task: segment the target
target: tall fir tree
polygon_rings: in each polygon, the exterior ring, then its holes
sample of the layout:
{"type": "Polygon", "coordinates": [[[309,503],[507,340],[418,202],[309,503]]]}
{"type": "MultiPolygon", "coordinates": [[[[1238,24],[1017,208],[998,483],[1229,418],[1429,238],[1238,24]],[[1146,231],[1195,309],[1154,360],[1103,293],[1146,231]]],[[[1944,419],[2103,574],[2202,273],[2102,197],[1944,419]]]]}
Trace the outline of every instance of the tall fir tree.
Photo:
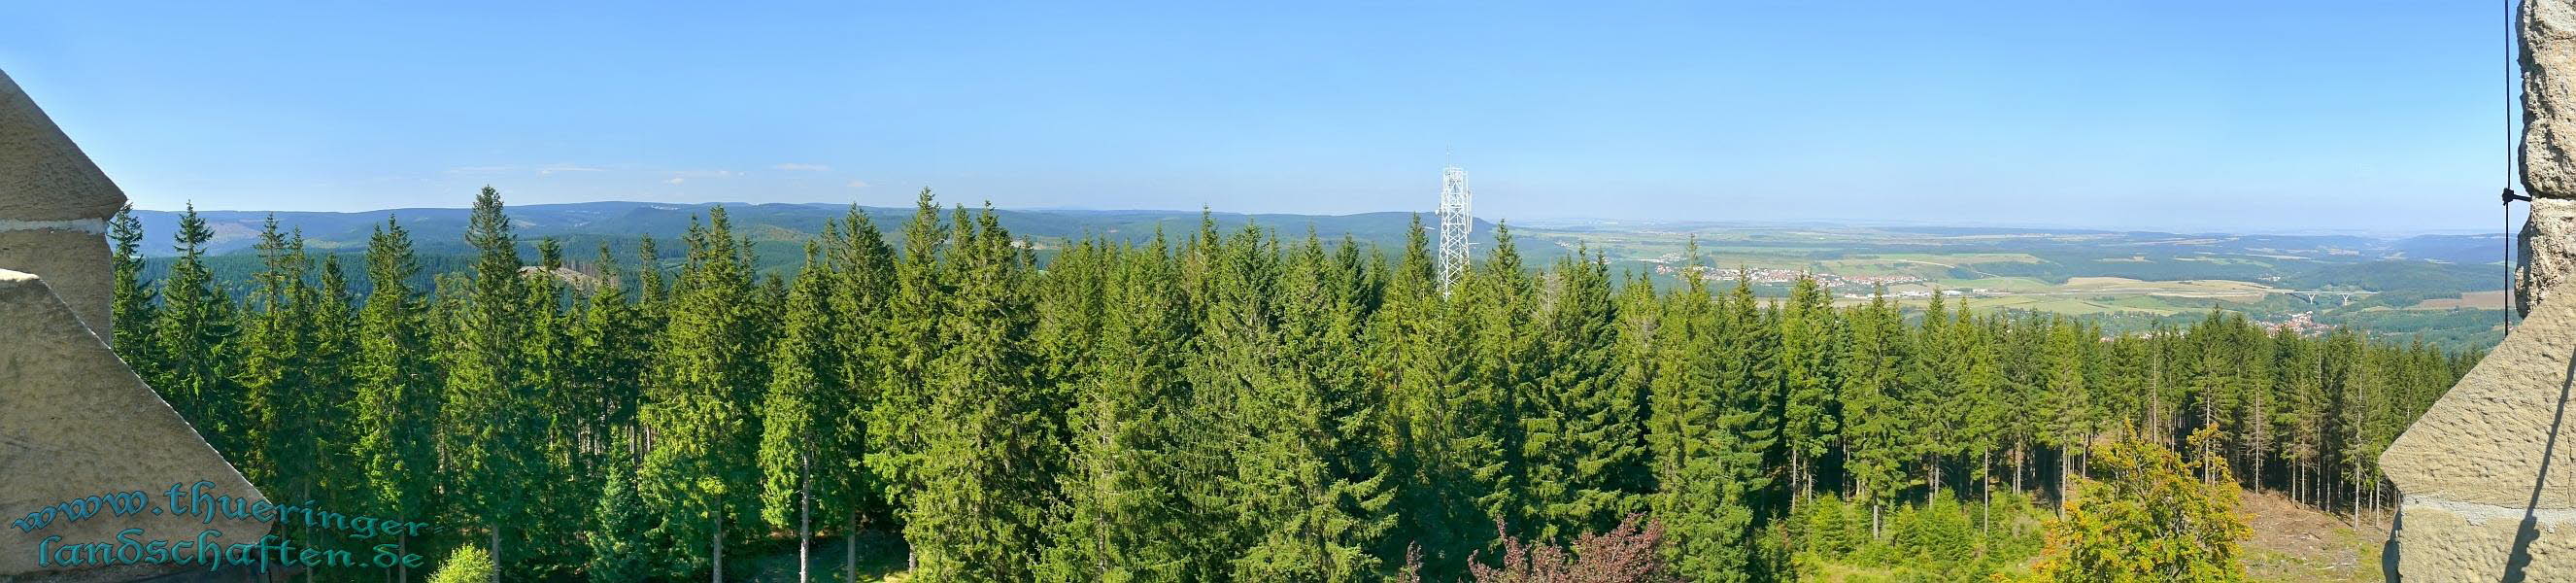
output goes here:
{"type": "MultiPolygon", "coordinates": [[[[1535,382],[1521,399],[1531,410],[1524,414],[1522,455],[1530,462],[1525,516],[1535,523],[1529,530],[1538,540],[1565,540],[1582,534],[1608,531],[1632,513],[1643,511],[1647,480],[1643,434],[1645,422],[1640,391],[1624,375],[1621,322],[1630,317],[1620,309],[1604,259],[1579,248],[1576,254],[1559,259],[1547,279],[1543,312],[1531,320],[1541,333],[1535,382]]],[[[1651,284],[1639,290],[1651,294],[1651,284]]]]}
{"type": "Polygon", "coordinates": [[[955,242],[940,273],[955,286],[937,333],[944,348],[926,370],[930,399],[920,423],[924,448],[918,470],[922,486],[914,496],[905,535],[919,555],[918,575],[934,581],[1026,580],[1035,576],[1047,533],[1059,517],[1057,481],[1064,458],[1053,415],[1064,408],[1036,386],[1041,364],[1029,341],[1037,320],[1026,291],[1028,267],[1019,243],[1010,238],[990,209],[971,215],[960,206],[954,213],[955,242]]]}
{"type": "MultiPolygon", "coordinates": [[[[933,394],[931,365],[945,351],[941,323],[952,317],[950,281],[941,270],[941,259],[950,235],[948,225],[942,221],[930,190],[919,192],[914,213],[904,227],[901,259],[893,264],[893,291],[886,303],[883,356],[885,365],[878,373],[878,389],[868,417],[868,450],[865,463],[879,480],[883,498],[896,508],[907,529],[921,506],[912,499],[926,481],[920,470],[927,450],[925,429],[933,394]]],[[[919,566],[921,549],[913,546],[907,558],[907,567],[919,566]]]]}
{"type": "Polygon", "coordinates": [[[672,294],[667,323],[658,346],[659,359],[639,418],[654,440],[638,473],[639,493],[663,521],[658,530],[676,543],[672,567],[674,574],[706,569],[717,582],[724,578],[724,552],[728,540],[748,538],[745,523],[756,518],[760,493],[757,454],[761,431],[755,409],[768,382],[767,347],[759,322],[765,309],[744,242],[736,238],[724,207],[711,208],[704,226],[693,224],[687,237],[688,255],[672,294]]]}
{"type": "MultiPolygon", "coordinates": [[[[354,388],[351,451],[366,483],[358,507],[368,512],[394,516],[431,516],[439,469],[435,438],[440,418],[439,373],[425,295],[411,287],[420,269],[409,234],[393,216],[372,230],[364,262],[371,290],[359,312],[352,372],[354,388]]],[[[406,532],[397,532],[394,540],[398,550],[409,552],[415,543],[406,532]]],[[[397,564],[392,573],[397,580],[408,580],[408,568],[397,564]]]]}
{"type": "Polygon", "coordinates": [[[818,509],[827,516],[846,514],[844,480],[824,481],[832,460],[849,459],[863,452],[836,447],[846,444],[835,420],[853,417],[851,388],[843,384],[844,355],[833,336],[841,324],[830,303],[835,281],[818,240],[807,242],[805,265],[789,294],[782,320],[783,330],[769,356],[770,384],[760,412],[762,432],[758,450],[758,465],[762,477],[761,516],[773,527],[795,530],[798,540],[798,582],[812,580],[808,570],[813,518],[818,509]]]}
{"type": "Polygon", "coordinates": [[[524,310],[526,294],[517,242],[498,191],[487,186],[479,193],[469,219],[466,241],[477,252],[470,278],[459,282],[451,324],[456,332],[447,344],[442,364],[447,376],[441,406],[443,459],[448,465],[447,501],[462,523],[480,529],[487,553],[500,572],[510,572],[520,557],[510,550],[527,535],[520,529],[534,499],[525,481],[544,467],[539,451],[545,431],[523,370],[521,341],[530,329],[524,310]]]}
{"type": "Polygon", "coordinates": [[[1183,489],[1192,476],[1182,473],[1183,410],[1191,405],[1185,373],[1192,322],[1176,289],[1176,269],[1159,234],[1149,247],[1111,250],[1103,261],[1112,264],[1097,367],[1076,392],[1068,435],[1071,460],[1064,485],[1067,505],[1065,526],[1053,537],[1043,578],[1055,581],[1136,581],[1187,580],[1194,573],[1207,573],[1210,558],[1197,556],[1193,542],[1212,538],[1205,515],[1192,506],[1183,489]]]}
{"type": "Polygon", "coordinates": [[[109,341],[116,347],[144,378],[152,378],[156,374],[147,368],[158,363],[158,357],[150,354],[150,333],[154,324],[157,295],[141,275],[145,262],[142,251],[145,232],[130,203],[121,207],[108,223],[114,273],[114,283],[109,341]]]}
{"type": "Polygon", "coordinates": [[[819,473],[822,489],[834,499],[844,536],[844,571],[849,580],[857,579],[859,535],[864,518],[892,516],[884,497],[884,479],[868,464],[879,441],[873,424],[889,367],[898,348],[887,335],[895,319],[888,306],[895,291],[894,254],[880,231],[862,210],[853,205],[843,220],[825,227],[829,271],[834,275],[828,299],[838,327],[830,332],[839,353],[839,371],[843,412],[822,419],[823,447],[842,453],[824,459],[819,473]]]}

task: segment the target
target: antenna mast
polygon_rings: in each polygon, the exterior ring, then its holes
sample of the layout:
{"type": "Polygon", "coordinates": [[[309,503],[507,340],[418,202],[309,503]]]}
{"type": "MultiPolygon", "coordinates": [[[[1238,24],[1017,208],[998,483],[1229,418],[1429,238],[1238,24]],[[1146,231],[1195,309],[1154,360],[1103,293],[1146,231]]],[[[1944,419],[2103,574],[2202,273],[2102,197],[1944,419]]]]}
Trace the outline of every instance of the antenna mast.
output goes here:
{"type": "Polygon", "coordinates": [[[1472,196],[1466,171],[1455,166],[1449,166],[1443,169],[1443,183],[1438,211],[1440,222],[1440,244],[1438,254],[1438,281],[1440,290],[1445,294],[1464,272],[1470,261],[1469,238],[1472,221],[1470,211],[1472,196]]]}

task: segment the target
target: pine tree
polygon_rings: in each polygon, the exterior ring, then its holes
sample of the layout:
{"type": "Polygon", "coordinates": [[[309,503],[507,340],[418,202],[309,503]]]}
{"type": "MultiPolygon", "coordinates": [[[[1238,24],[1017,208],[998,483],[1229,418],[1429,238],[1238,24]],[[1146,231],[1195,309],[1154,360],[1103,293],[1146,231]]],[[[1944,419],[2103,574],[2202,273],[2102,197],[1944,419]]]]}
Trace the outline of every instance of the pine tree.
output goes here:
{"type": "Polygon", "coordinates": [[[1534,326],[1536,284],[1521,259],[1508,224],[1496,226],[1494,247],[1452,295],[1452,311],[1468,332],[1469,375],[1452,394],[1456,422],[1464,429],[1452,451],[1458,464],[1476,484],[1473,501],[1487,522],[1500,521],[1507,525],[1503,534],[1525,534],[1539,527],[1537,510],[1523,505],[1529,494],[1526,422],[1547,417],[1545,411],[1531,408],[1540,369],[1538,336],[1534,326]]]}
{"type": "MultiPolygon", "coordinates": [[[[951,318],[950,282],[941,271],[941,257],[949,235],[948,226],[941,219],[928,188],[919,194],[914,215],[904,228],[903,257],[893,265],[893,292],[886,302],[883,357],[885,365],[879,372],[879,389],[867,420],[869,443],[865,462],[883,489],[882,497],[901,514],[900,518],[909,526],[920,507],[912,498],[926,483],[920,470],[927,452],[925,429],[932,397],[930,365],[944,353],[941,323],[951,318]]],[[[922,550],[914,545],[906,565],[917,568],[922,550]]]]}
{"type": "MultiPolygon", "coordinates": [[[[829,302],[836,280],[825,262],[821,244],[810,240],[806,246],[806,263],[787,299],[782,333],[769,357],[771,371],[769,391],[760,409],[762,432],[757,463],[762,474],[761,515],[773,527],[794,529],[798,535],[798,582],[811,580],[807,569],[817,497],[831,460],[848,459],[863,452],[843,448],[847,443],[833,420],[851,417],[850,388],[842,384],[843,356],[833,339],[840,324],[829,302]]],[[[847,493],[836,490],[822,492],[822,513],[838,516],[849,511],[842,503],[847,493]]],[[[843,485],[845,480],[834,480],[832,486],[843,485]]]]}
{"type": "Polygon", "coordinates": [[[1192,404],[1186,375],[1191,321],[1176,290],[1175,267],[1159,234],[1148,248],[1111,250],[1104,260],[1112,264],[1097,368],[1077,391],[1069,429],[1071,461],[1064,486],[1067,506],[1065,527],[1053,538],[1044,579],[1059,581],[1138,581],[1183,580],[1206,569],[1212,558],[1199,556],[1192,541],[1223,537],[1209,531],[1210,523],[1184,494],[1190,477],[1182,472],[1183,411],[1192,404]]]}
{"type": "Polygon", "coordinates": [[[1237,454],[1233,488],[1237,529],[1252,536],[1241,556],[1233,560],[1234,580],[1354,581],[1372,576],[1379,563],[1368,551],[1391,524],[1378,516],[1392,500],[1381,475],[1361,475],[1340,458],[1345,421],[1334,416],[1347,389],[1334,357],[1350,353],[1349,326],[1336,317],[1354,310],[1328,277],[1326,256],[1319,241],[1310,236],[1285,266],[1262,234],[1248,227],[1228,244],[1217,271],[1203,332],[1212,358],[1210,376],[1241,379],[1244,384],[1225,389],[1234,394],[1244,436],[1237,454]]]}
{"type": "MultiPolygon", "coordinates": [[[[360,436],[353,425],[357,414],[354,366],[357,360],[359,331],[348,279],[336,254],[323,257],[318,287],[308,288],[309,343],[305,350],[311,370],[307,373],[306,416],[293,421],[301,423],[309,458],[315,499],[346,506],[360,505],[372,495],[361,462],[350,446],[360,436]]],[[[304,536],[318,548],[360,552],[370,544],[315,529],[304,536]]]]}
{"type": "MultiPolygon", "coordinates": [[[[409,234],[390,216],[372,231],[365,259],[367,279],[373,285],[359,314],[352,371],[355,388],[351,453],[367,484],[360,509],[392,516],[431,516],[431,499],[439,472],[434,430],[439,426],[439,372],[435,367],[433,342],[425,299],[410,283],[420,271],[409,234]]],[[[413,543],[405,533],[396,533],[395,545],[407,553],[413,543]]],[[[394,574],[398,580],[408,580],[408,567],[396,566],[394,574]]]]}
{"type": "Polygon", "coordinates": [[[687,238],[688,256],[674,289],[647,400],[640,411],[641,423],[655,439],[639,471],[639,494],[663,521],[659,530],[676,542],[677,565],[690,572],[705,567],[718,582],[724,577],[723,552],[728,538],[743,538],[741,523],[756,517],[760,492],[756,457],[761,431],[754,413],[768,380],[763,330],[756,324],[764,311],[749,261],[747,245],[734,237],[728,216],[720,205],[710,210],[703,228],[693,222],[687,238]]]}
{"type": "MultiPolygon", "coordinates": [[[[649,560],[653,552],[646,543],[646,533],[654,525],[636,488],[634,461],[624,456],[613,456],[605,459],[603,487],[592,514],[593,524],[588,538],[589,558],[584,570],[587,579],[594,583],[637,583],[648,580],[655,571],[649,560]]],[[[621,435],[615,438],[615,449],[622,450],[631,447],[623,443],[628,437],[621,435]]]]}
{"type": "Polygon", "coordinates": [[[507,572],[517,556],[507,551],[516,537],[525,537],[511,527],[527,524],[523,518],[533,500],[524,481],[543,465],[537,449],[543,430],[522,369],[520,342],[530,327],[522,310],[527,296],[515,237],[497,191],[487,186],[477,196],[465,239],[478,252],[470,279],[463,281],[451,327],[456,331],[444,357],[445,393],[440,409],[445,461],[450,481],[444,490],[463,522],[483,528],[491,561],[507,572]]]}
{"type": "Polygon", "coordinates": [[[1904,488],[1902,462],[1909,457],[1901,402],[1897,401],[1896,380],[1904,337],[1903,325],[1881,289],[1867,306],[1855,308],[1848,319],[1852,324],[1852,333],[1841,362],[1846,363],[1839,399],[1846,425],[1843,434],[1848,452],[1845,465],[1855,502],[1870,506],[1872,536],[1880,536],[1883,508],[1904,488]]]}
{"type": "MultiPolygon", "coordinates": [[[[1485,440],[1484,424],[1495,420],[1470,418],[1490,405],[1491,387],[1470,387],[1482,381],[1475,352],[1475,320],[1466,308],[1471,301],[1450,301],[1437,289],[1427,240],[1416,218],[1403,255],[1390,281],[1387,300],[1373,331],[1380,350],[1378,368],[1388,384],[1391,463],[1398,485],[1399,540],[1409,540],[1422,554],[1421,572],[1430,579],[1463,576],[1467,560],[1497,537],[1482,501],[1495,482],[1477,474],[1500,455],[1499,445],[1485,440]]],[[[1461,287],[1481,288],[1477,274],[1461,287]]],[[[1472,296],[1485,292],[1460,290],[1472,296]]]]}
{"type": "Polygon", "coordinates": [[[140,277],[144,262],[140,245],[146,234],[130,203],[121,207],[109,222],[109,238],[112,243],[114,282],[110,333],[107,338],[144,378],[153,378],[154,372],[143,368],[157,364],[158,358],[149,352],[151,344],[149,337],[155,319],[156,295],[150,285],[140,277]]]}
{"type": "Polygon", "coordinates": [[[601,244],[596,262],[600,284],[582,300],[578,315],[568,314],[564,359],[570,372],[563,381],[577,413],[572,416],[573,432],[580,441],[575,449],[579,463],[590,467],[623,458],[629,465],[641,459],[642,437],[637,426],[637,411],[648,376],[652,347],[645,317],[624,289],[619,265],[607,244],[601,244]]]}
{"type": "MultiPolygon", "coordinates": [[[[1543,331],[1540,380],[1523,399],[1537,410],[1526,416],[1523,455],[1530,460],[1528,515],[1536,519],[1535,537],[1541,540],[1562,540],[1586,533],[1606,532],[1630,515],[1645,510],[1643,495],[1647,481],[1643,432],[1645,421],[1639,384],[1626,384],[1621,322],[1628,317],[1615,298],[1605,260],[1579,249],[1575,255],[1560,259],[1550,273],[1545,314],[1532,319],[1543,331]]],[[[1650,284],[1640,290],[1651,294],[1650,284]]]]}
{"type": "Polygon", "coordinates": [[[315,370],[309,348],[314,331],[307,279],[308,260],[300,234],[290,237],[270,214],[255,246],[262,262],[253,294],[246,299],[255,316],[249,321],[244,366],[236,380],[242,387],[247,418],[241,438],[257,447],[256,453],[235,461],[247,479],[263,489],[302,499],[315,499],[319,476],[317,441],[311,421],[322,403],[310,376],[315,370]]]}
{"type": "Polygon", "coordinates": [[[821,427],[830,443],[825,446],[844,453],[824,460],[823,469],[817,472],[827,499],[835,500],[843,524],[845,573],[851,581],[858,577],[858,537],[863,517],[887,514],[884,480],[868,462],[876,453],[878,428],[872,425],[890,364],[899,348],[887,337],[895,319],[888,306],[895,289],[894,253],[868,216],[853,204],[846,217],[835,225],[827,224],[825,235],[833,278],[829,300],[838,328],[830,332],[841,352],[839,362],[843,412],[823,418],[821,427]]]}
{"type": "Polygon", "coordinates": [[[1781,438],[1789,460],[1789,487],[1795,496],[1802,499],[1813,495],[1816,467],[1837,441],[1838,422],[1831,410],[1838,382],[1834,344],[1837,321],[1828,295],[1812,276],[1802,276],[1794,285],[1780,321],[1780,356],[1785,394],[1781,438]]]}
{"type": "Polygon", "coordinates": [[[1742,412],[1731,406],[1752,379],[1751,368],[1739,362],[1754,357],[1745,338],[1730,337],[1742,316],[1729,302],[1717,302],[1705,285],[1695,243],[1687,254],[1692,260],[1679,272],[1685,282],[1668,302],[1657,340],[1661,346],[1652,391],[1649,443],[1654,450],[1658,489],[1652,504],[1657,518],[1668,527],[1666,554],[1682,576],[1696,580],[1739,581],[1752,576],[1752,541],[1745,538],[1754,520],[1746,499],[1758,485],[1739,482],[1746,463],[1759,468],[1759,455],[1745,459],[1745,436],[1727,433],[1742,412]]]}
{"type": "Polygon", "coordinates": [[[941,275],[955,286],[947,300],[949,317],[939,322],[938,335],[944,347],[926,369],[930,398],[919,424],[925,447],[919,463],[920,489],[912,496],[911,516],[904,533],[919,557],[918,575],[933,580],[1023,580],[1034,577],[1045,534],[1058,519],[1056,483],[1064,457],[1051,414],[1064,410],[1034,386],[1040,363],[1028,340],[1035,325],[1035,314],[1026,293],[1027,262],[989,208],[971,217],[961,206],[954,214],[955,241],[941,275]]]}

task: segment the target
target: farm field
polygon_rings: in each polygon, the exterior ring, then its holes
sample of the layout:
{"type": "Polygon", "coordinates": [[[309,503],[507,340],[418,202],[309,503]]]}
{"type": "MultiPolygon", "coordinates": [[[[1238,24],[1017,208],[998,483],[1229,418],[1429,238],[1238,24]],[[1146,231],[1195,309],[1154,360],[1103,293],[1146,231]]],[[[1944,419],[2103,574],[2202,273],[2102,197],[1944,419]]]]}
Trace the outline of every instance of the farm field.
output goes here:
{"type": "Polygon", "coordinates": [[[2020,310],[2098,319],[2112,332],[2204,318],[2213,310],[2240,314],[2254,321],[2316,332],[2369,321],[2372,334],[2392,338],[2418,337],[2449,346],[2484,346],[2500,339],[2502,329],[2489,327],[2504,305],[2501,264],[2492,254],[2494,235],[2419,235],[2409,236],[2197,234],[2041,228],[1907,227],[1569,221],[1515,226],[1524,249],[1537,248],[1536,254],[1569,253],[1578,248],[1601,254],[1615,266],[1653,273],[1659,286],[1675,284],[1693,246],[1714,284],[1731,284],[1740,269],[1753,278],[1757,295],[1781,297],[1799,276],[1812,274],[1831,289],[1839,306],[1865,304],[1881,289],[1900,306],[1921,308],[1936,290],[1975,309],[2020,310]]]}

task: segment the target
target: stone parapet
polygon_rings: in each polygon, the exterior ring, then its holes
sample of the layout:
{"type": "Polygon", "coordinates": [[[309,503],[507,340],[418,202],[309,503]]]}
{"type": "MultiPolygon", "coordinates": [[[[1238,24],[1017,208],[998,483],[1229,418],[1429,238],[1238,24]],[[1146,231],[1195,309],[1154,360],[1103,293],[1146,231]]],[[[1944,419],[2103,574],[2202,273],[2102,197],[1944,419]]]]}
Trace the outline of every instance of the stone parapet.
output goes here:
{"type": "Polygon", "coordinates": [[[122,192],[52,121],[5,72],[0,72],[0,267],[44,276],[86,325],[112,343],[111,311],[113,276],[108,249],[104,243],[105,221],[127,202],[122,192]]]}
{"type": "Polygon", "coordinates": [[[0,398],[0,521],[10,521],[0,528],[0,580],[96,580],[113,572],[117,581],[187,570],[187,565],[121,566],[97,574],[40,563],[40,548],[71,543],[115,542],[123,529],[141,529],[145,540],[194,538],[208,529],[219,529],[224,543],[254,542],[269,531],[267,524],[226,519],[205,520],[177,513],[165,490],[184,484],[198,491],[252,500],[262,499],[258,491],[137,375],[36,275],[0,269],[0,339],[0,398]],[[76,520],[64,505],[122,493],[147,495],[150,509],[119,516],[112,507],[87,508],[92,513],[76,520]]]}

